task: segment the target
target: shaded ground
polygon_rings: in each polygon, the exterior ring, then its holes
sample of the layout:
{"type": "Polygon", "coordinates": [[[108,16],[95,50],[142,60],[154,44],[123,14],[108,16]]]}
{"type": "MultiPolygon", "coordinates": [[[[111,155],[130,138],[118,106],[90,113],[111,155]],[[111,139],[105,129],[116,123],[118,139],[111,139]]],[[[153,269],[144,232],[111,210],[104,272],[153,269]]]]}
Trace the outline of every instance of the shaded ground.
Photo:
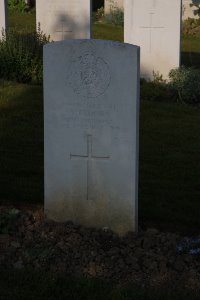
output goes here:
{"type": "Polygon", "coordinates": [[[200,69],[200,53],[198,52],[182,52],[181,54],[181,58],[182,64],[184,64],[186,66],[190,66],[190,67],[192,66],[200,69]]]}
{"type": "Polygon", "coordinates": [[[35,207],[34,211],[27,210],[25,206],[21,211],[11,207],[0,207],[0,248],[1,252],[0,261],[0,268],[6,270],[30,268],[37,270],[43,270],[47,272],[70,274],[106,280],[110,280],[124,284],[132,281],[133,284],[157,288],[176,285],[178,287],[191,290],[200,290],[200,254],[193,255],[189,254],[189,248],[184,248],[182,252],[177,252],[177,246],[184,238],[177,234],[168,232],[163,233],[154,228],[139,231],[137,235],[130,233],[124,237],[120,238],[112,232],[107,230],[81,227],[70,222],[61,224],[50,221],[46,221],[44,218],[42,207],[35,207]]]}

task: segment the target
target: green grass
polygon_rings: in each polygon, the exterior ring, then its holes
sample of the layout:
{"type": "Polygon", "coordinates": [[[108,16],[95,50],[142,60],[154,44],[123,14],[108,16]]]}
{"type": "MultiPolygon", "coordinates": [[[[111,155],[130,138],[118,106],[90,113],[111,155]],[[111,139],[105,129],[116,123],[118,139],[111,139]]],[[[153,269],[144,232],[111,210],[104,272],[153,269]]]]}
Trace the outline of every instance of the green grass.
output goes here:
{"type": "Polygon", "coordinates": [[[34,11],[28,13],[12,12],[9,11],[8,16],[9,27],[13,29],[15,28],[18,31],[22,31],[31,32],[35,31],[36,27],[36,16],[34,11]]]}
{"type": "Polygon", "coordinates": [[[198,157],[200,142],[199,138],[200,130],[200,110],[195,108],[181,105],[163,103],[147,102],[143,102],[141,106],[140,125],[140,170],[139,209],[140,217],[144,220],[149,220],[154,224],[164,226],[166,223],[166,228],[172,229],[186,227],[191,230],[200,227],[200,163],[198,157]]]}
{"type": "Polygon", "coordinates": [[[183,37],[182,42],[182,64],[186,65],[187,66],[195,66],[199,68],[200,68],[200,37],[198,38],[193,37],[189,36],[190,37],[183,37]]]}
{"type": "MultiPolygon", "coordinates": [[[[182,42],[182,46],[181,63],[187,66],[191,66],[192,65],[200,68],[200,38],[188,37],[183,37],[182,42]]],[[[108,24],[94,23],[93,28],[92,37],[96,39],[116,40],[117,41],[123,42],[123,28],[119,26],[109,25],[108,24]]],[[[17,12],[9,12],[9,23],[11,28],[15,28],[20,31],[23,30],[30,31],[34,31],[36,27],[35,13],[34,11],[30,13],[26,13],[22,14],[17,12]]]]}
{"type": "Polygon", "coordinates": [[[123,28],[120,26],[109,25],[105,24],[100,24],[94,24],[93,27],[93,32],[92,37],[96,39],[114,40],[117,41],[123,42],[123,28]]]}
{"type": "Polygon", "coordinates": [[[42,202],[43,198],[43,122],[42,87],[25,85],[5,82],[1,81],[0,84],[0,171],[0,199],[7,199],[14,202],[18,201],[37,202],[42,202]]]}
{"type": "Polygon", "coordinates": [[[151,290],[134,287],[130,285],[129,286],[121,287],[111,282],[104,282],[99,280],[67,277],[65,274],[61,275],[43,272],[35,272],[31,270],[17,271],[10,270],[12,272],[5,271],[1,273],[1,280],[0,291],[1,299],[10,300],[36,300],[43,300],[47,299],[50,300],[57,299],[62,300],[66,299],[73,300],[181,300],[195,300],[199,299],[197,293],[189,293],[185,291],[176,291],[172,288],[161,290],[151,290]]]}
{"type": "MultiPolygon", "coordinates": [[[[140,131],[140,159],[139,212],[140,220],[148,221],[159,227],[166,224],[166,228],[187,227],[189,231],[200,227],[199,213],[200,209],[200,162],[199,158],[200,140],[200,109],[175,104],[159,103],[145,101],[141,104],[140,131]]],[[[0,89],[0,166],[1,170],[0,175],[0,198],[14,202],[23,201],[31,203],[43,203],[43,104],[41,87],[1,82],[0,89]]]]}

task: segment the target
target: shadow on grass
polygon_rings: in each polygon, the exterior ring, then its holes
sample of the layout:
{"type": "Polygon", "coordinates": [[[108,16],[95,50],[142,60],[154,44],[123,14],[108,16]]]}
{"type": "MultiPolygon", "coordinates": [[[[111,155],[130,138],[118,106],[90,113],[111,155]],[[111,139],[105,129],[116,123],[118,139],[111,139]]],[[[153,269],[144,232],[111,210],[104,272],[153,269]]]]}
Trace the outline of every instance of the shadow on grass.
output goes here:
{"type": "Polygon", "coordinates": [[[42,88],[37,86],[17,85],[11,83],[10,86],[6,86],[0,85],[0,169],[0,198],[2,202],[9,200],[13,203],[22,201],[31,202],[43,202],[43,114],[42,88]]]}
{"type": "Polygon", "coordinates": [[[189,67],[194,66],[192,67],[200,68],[200,53],[194,52],[182,52],[181,55],[181,64],[182,64],[189,67]]]}
{"type": "Polygon", "coordinates": [[[199,136],[200,128],[200,110],[192,107],[181,105],[144,101],[141,106],[140,123],[140,148],[139,181],[139,211],[140,221],[145,222],[149,225],[159,227],[164,230],[174,231],[187,231],[194,230],[199,231],[200,225],[200,204],[199,200],[200,192],[199,188],[200,180],[200,166],[198,157],[200,144],[199,136]]]}
{"type": "MultiPolygon", "coordinates": [[[[165,230],[182,230],[184,225],[188,230],[199,229],[200,220],[199,215],[200,208],[199,195],[200,178],[199,173],[200,167],[199,154],[200,142],[199,138],[200,126],[200,118],[199,109],[172,104],[144,101],[141,106],[140,123],[140,149],[139,210],[140,222],[157,227],[163,224],[165,230]]],[[[42,87],[10,83],[0,84],[0,200],[8,204],[19,204],[20,201],[26,204],[43,203],[44,195],[43,144],[43,108],[42,87]]]]}
{"type": "Polygon", "coordinates": [[[58,274],[41,271],[37,272],[29,269],[30,270],[22,270],[18,271],[12,270],[2,272],[0,283],[0,292],[2,299],[13,300],[33,299],[44,300],[46,299],[51,300],[55,299],[84,300],[130,300],[134,299],[141,300],[180,300],[178,299],[187,300],[195,300],[199,299],[197,293],[185,290],[180,291],[172,283],[171,286],[153,290],[140,287],[136,287],[130,284],[121,288],[119,284],[115,284],[111,281],[105,281],[94,279],[78,278],[67,276],[67,274],[58,274]]]}

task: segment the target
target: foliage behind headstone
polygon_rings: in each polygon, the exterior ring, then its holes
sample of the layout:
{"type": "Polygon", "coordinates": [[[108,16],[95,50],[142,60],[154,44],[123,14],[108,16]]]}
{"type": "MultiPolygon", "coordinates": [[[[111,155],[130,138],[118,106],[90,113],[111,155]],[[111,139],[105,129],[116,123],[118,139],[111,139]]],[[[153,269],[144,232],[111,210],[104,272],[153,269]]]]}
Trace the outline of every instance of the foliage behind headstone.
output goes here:
{"type": "Polygon", "coordinates": [[[27,6],[26,5],[25,1],[23,0],[9,0],[8,2],[8,6],[11,11],[18,11],[23,12],[25,11],[27,6]]]}
{"type": "Polygon", "coordinates": [[[29,82],[34,83],[42,83],[43,61],[43,45],[48,42],[48,38],[39,31],[31,33],[22,32],[18,32],[11,30],[5,33],[4,31],[2,40],[0,40],[0,78],[10,80],[14,80],[18,82],[22,82],[27,83],[29,82]]]}
{"type": "Polygon", "coordinates": [[[197,39],[200,35],[200,18],[198,19],[189,18],[183,22],[182,27],[182,31],[183,35],[188,36],[188,35],[197,37],[197,39]]]}
{"type": "Polygon", "coordinates": [[[178,98],[180,102],[196,104],[200,104],[200,71],[197,69],[192,68],[194,67],[188,67],[182,66],[179,68],[171,70],[169,74],[170,82],[171,87],[177,92],[178,98]]]}
{"type": "Polygon", "coordinates": [[[104,6],[104,0],[93,0],[92,3],[92,10],[94,11],[98,11],[96,10],[104,6]]]}

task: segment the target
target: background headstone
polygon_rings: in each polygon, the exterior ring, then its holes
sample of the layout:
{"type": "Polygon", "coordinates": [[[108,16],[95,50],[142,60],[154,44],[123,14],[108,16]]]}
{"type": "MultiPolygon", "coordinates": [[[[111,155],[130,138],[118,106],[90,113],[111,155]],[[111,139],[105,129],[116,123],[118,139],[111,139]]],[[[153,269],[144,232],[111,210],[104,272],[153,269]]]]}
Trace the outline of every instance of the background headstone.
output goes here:
{"type": "Polygon", "coordinates": [[[7,28],[7,0],[0,0],[0,39],[2,36],[2,30],[6,30],[7,28]]]}
{"type": "Polygon", "coordinates": [[[36,25],[38,29],[38,24],[40,24],[40,28],[47,36],[50,35],[50,40],[58,41],[66,39],[81,39],[79,38],[88,39],[91,37],[91,0],[54,0],[40,0],[36,2],[36,25]]]}
{"type": "Polygon", "coordinates": [[[196,7],[195,9],[194,5],[192,8],[190,5],[190,4],[195,3],[200,4],[200,0],[183,0],[182,16],[183,20],[185,20],[189,18],[195,18],[195,19],[199,18],[199,16],[195,14],[196,7]]]}
{"type": "Polygon", "coordinates": [[[139,76],[139,47],[116,42],[97,40],[72,40],[45,45],[44,50],[44,105],[45,139],[45,213],[48,218],[58,221],[65,221],[70,220],[88,226],[107,227],[120,234],[137,229],[138,154],[139,76]]]}
{"type": "Polygon", "coordinates": [[[104,10],[105,14],[108,14],[112,11],[110,10],[121,9],[123,10],[124,8],[124,0],[105,0],[104,5],[104,10]]]}
{"type": "Polygon", "coordinates": [[[180,62],[180,39],[181,17],[181,0],[125,0],[124,5],[125,5],[124,9],[125,13],[124,28],[125,42],[137,45],[141,47],[141,77],[148,79],[153,79],[153,71],[156,73],[162,74],[164,79],[168,78],[168,74],[170,70],[179,66],[180,62]]]}

